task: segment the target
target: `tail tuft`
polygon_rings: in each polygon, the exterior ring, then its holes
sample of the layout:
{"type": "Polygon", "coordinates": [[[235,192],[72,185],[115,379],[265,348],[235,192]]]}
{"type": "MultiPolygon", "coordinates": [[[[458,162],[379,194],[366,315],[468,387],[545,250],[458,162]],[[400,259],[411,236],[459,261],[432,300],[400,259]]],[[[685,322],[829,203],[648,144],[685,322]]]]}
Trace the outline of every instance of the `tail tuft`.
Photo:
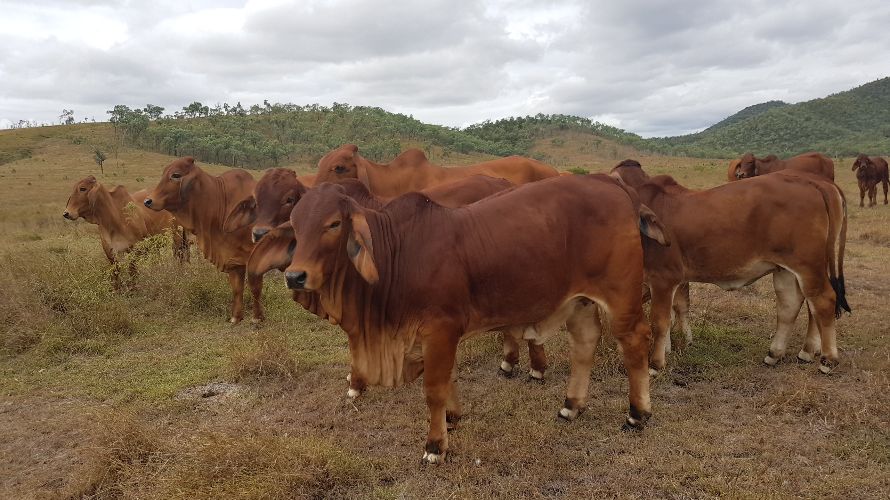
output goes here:
{"type": "Polygon", "coordinates": [[[836,303],[835,312],[836,318],[840,318],[843,311],[851,313],[851,308],[848,303],[845,296],[845,284],[843,275],[838,276],[840,277],[830,279],[831,285],[836,294],[836,303]]]}

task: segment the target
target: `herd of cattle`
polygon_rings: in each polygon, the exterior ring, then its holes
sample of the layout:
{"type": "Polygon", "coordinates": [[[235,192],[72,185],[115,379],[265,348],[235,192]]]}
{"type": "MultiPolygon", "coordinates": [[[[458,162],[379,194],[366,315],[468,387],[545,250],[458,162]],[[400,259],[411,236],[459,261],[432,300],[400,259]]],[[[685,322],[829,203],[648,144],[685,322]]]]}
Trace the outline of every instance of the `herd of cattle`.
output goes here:
{"type": "MultiPolygon", "coordinates": [[[[650,177],[636,160],[623,160],[607,174],[562,174],[544,163],[516,156],[463,167],[436,167],[418,149],[407,150],[387,165],[363,159],[355,145],[344,145],[321,158],[316,175],[299,177],[292,169],[272,168],[257,182],[246,171],[230,170],[217,177],[206,173],[188,156],[168,164],[154,190],[129,194],[123,185],[109,191],[90,176],[76,184],[63,216],[98,223],[103,249],[111,262],[145,236],[180,227],[192,234],[204,257],[227,275],[233,294],[230,322],[242,321],[244,281],[250,285],[254,322],[264,320],[261,296],[264,273],[279,268],[295,301],[320,318],[340,326],[347,335],[351,361],[348,397],[356,397],[369,385],[396,386],[422,377],[431,421],[423,459],[434,464],[444,460],[448,446],[447,431],[462,415],[455,384],[455,361],[458,342],[480,332],[501,331],[505,336],[501,370],[511,375],[517,362],[520,340],[528,343],[531,377],[541,379],[548,365],[542,344],[565,324],[569,334],[571,370],[561,417],[572,421],[587,405],[589,376],[604,314],[619,345],[629,380],[629,411],[623,428],[642,429],[650,415],[649,378],[665,366],[673,319],[692,342],[688,316],[690,282],[712,283],[732,291],[772,273],[777,299],[777,328],[764,363],[775,365],[785,356],[787,343],[802,304],[806,301],[810,324],[798,358],[809,363],[819,358],[819,371],[829,373],[839,362],[834,322],[849,307],[845,298],[843,265],[848,216],[844,195],[834,181],[834,162],[815,152],[784,160],[747,154],[729,165],[728,182],[707,190],[689,190],[667,175],[650,177]],[[651,299],[648,322],[642,305],[651,299]]],[[[877,184],[883,184],[886,205],[888,185],[886,160],[860,155],[854,164],[862,195],[876,205],[877,184]]],[[[187,259],[188,235],[174,230],[174,252],[187,259]]]]}

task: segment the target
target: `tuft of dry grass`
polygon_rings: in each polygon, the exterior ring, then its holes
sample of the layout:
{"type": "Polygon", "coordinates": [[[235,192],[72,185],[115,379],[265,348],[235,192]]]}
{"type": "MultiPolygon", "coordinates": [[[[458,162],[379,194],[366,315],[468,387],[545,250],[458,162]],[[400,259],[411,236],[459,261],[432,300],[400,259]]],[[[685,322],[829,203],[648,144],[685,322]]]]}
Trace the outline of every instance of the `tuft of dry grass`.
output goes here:
{"type": "Polygon", "coordinates": [[[290,347],[286,337],[282,334],[262,331],[250,345],[237,348],[231,353],[230,366],[230,371],[235,381],[266,380],[293,381],[298,375],[298,367],[295,353],[290,347]]]}

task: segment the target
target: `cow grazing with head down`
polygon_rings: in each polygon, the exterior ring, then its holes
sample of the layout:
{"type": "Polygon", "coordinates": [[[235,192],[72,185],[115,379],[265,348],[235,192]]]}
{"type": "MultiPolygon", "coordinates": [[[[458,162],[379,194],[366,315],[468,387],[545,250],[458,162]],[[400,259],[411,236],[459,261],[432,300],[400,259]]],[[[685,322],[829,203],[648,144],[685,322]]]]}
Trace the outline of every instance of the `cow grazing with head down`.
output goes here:
{"type": "Polygon", "coordinates": [[[860,191],[860,207],[864,207],[864,200],[866,193],[868,194],[870,207],[877,205],[877,185],[882,183],[884,198],[884,205],[888,204],[888,187],[890,187],[890,177],[888,177],[888,165],[887,161],[880,157],[870,157],[861,153],[854,162],[852,170],[855,171],[860,191]]]}
{"type": "Polygon", "coordinates": [[[821,352],[820,370],[828,374],[837,363],[835,320],[842,310],[850,310],[845,298],[843,262],[847,223],[844,195],[835,184],[821,177],[799,172],[787,171],[700,191],[686,189],[669,176],[649,177],[635,161],[627,160],[612,169],[612,173],[637,191],[642,202],[653,210],[667,229],[672,245],[667,248],[644,241],[647,277],[652,295],[651,320],[655,336],[651,365],[655,370],[663,368],[670,340],[668,332],[672,299],[678,287],[687,282],[712,283],[729,290],[741,288],[769,274],[773,275],[778,305],[777,329],[765,362],[773,366],[784,356],[788,339],[802,303],[806,302],[810,320],[805,345],[798,355],[801,360],[811,361],[821,352]]]}
{"type": "Polygon", "coordinates": [[[764,158],[757,158],[751,153],[747,153],[738,160],[733,160],[730,165],[729,181],[739,180],[767,174],[784,170],[789,170],[812,173],[834,181],[834,165],[831,159],[819,153],[809,152],[784,160],[779,159],[774,155],[770,155],[764,158]]]}
{"type": "Polygon", "coordinates": [[[650,413],[647,354],[650,334],[642,309],[643,259],[640,238],[640,206],[631,193],[606,175],[559,177],[514,188],[461,208],[447,209],[418,193],[405,194],[379,210],[365,208],[348,195],[343,185],[323,184],[303,195],[290,217],[297,242],[285,276],[289,288],[317,292],[324,310],[347,332],[353,367],[372,385],[395,386],[411,381],[423,373],[430,425],[423,458],[430,463],[442,462],[449,447],[445,421],[456,421],[462,412],[452,377],[458,342],[477,333],[504,328],[522,328],[525,338],[540,338],[553,332],[556,325],[566,323],[572,339],[572,369],[561,417],[572,419],[584,408],[588,397],[589,373],[600,330],[594,302],[602,306],[612,319],[612,331],[621,346],[630,383],[630,411],[625,426],[642,429],[650,413]]]}
{"type": "MultiPolygon", "coordinates": [[[[290,183],[278,182],[273,185],[262,186],[271,182],[277,177],[268,172],[258,183],[256,190],[257,195],[255,209],[257,213],[280,214],[262,221],[276,228],[264,233],[251,255],[247,267],[248,275],[263,274],[273,269],[284,270],[291,260],[296,243],[292,228],[289,223],[292,206],[289,196],[296,196],[296,202],[307,192],[296,179],[290,179],[290,183]],[[280,215],[282,211],[275,200],[285,200],[286,216],[282,219],[280,215]]],[[[420,192],[443,207],[454,208],[464,206],[511,187],[509,181],[478,175],[432,187],[420,192]]],[[[342,181],[343,192],[362,207],[380,211],[389,200],[374,196],[356,179],[342,181]]],[[[294,290],[294,300],[311,312],[336,324],[336,320],[325,313],[315,293],[294,290]]],[[[547,365],[546,355],[541,344],[529,340],[529,346],[532,369],[543,373],[547,365]]],[[[367,386],[365,377],[353,370],[349,378],[350,387],[347,394],[352,398],[357,397],[367,386]]],[[[514,346],[514,352],[519,351],[515,341],[522,336],[522,331],[509,331],[504,338],[514,346]]],[[[257,217],[257,225],[262,220],[257,217]]]]}
{"type": "MultiPolygon", "coordinates": [[[[149,210],[142,205],[145,194],[145,190],[137,191],[131,195],[125,187],[120,185],[109,191],[92,176],[88,176],[75,184],[62,217],[71,220],[83,218],[88,222],[98,226],[102,248],[109,262],[116,264],[121,254],[129,252],[135,244],[149,236],[170,231],[173,239],[173,253],[181,262],[188,259],[188,241],[184,234],[176,231],[176,220],[168,213],[160,213],[149,210]]],[[[115,267],[115,286],[119,286],[117,270],[115,267]]]]}
{"type": "Polygon", "coordinates": [[[539,161],[518,156],[512,156],[467,166],[443,167],[430,163],[423,152],[417,149],[408,149],[388,164],[384,165],[374,163],[361,156],[356,145],[348,144],[330,152],[320,160],[318,165],[317,182],[336,182],[347,178],[357,179],[367,186],[370,191],[377,196],[392,198],[413,191],[419,191],[438,184],[474,175],[485,175],[497,178],[503,178],[517,185],[523,184],[559,175],[558,171],[539,161]]]}
{"type": "MultiPolygon", "coordinates": [[[[221,271],[227,274],[233,293],[230,323],[239,323],[243,318],[243,293],[247,260],[253,248],[249,227],[228,233],[223,230],[223,222],[236,203],[246,198],[253,191],[254,179],[244,170],[229,170],[219,176],[212,176],[198,167],[193,157],[184,157],[174,161],[165,168],[158,184],[143,201],[145,206],[156,211],[165,210],[173,214],[183,227],[195,235],[197,244],[203,255],[221,271]]],[[[261,301],[262,275],[249,280],[253,303],[254,322],[263,321],[264,315],[261,301]]]]}

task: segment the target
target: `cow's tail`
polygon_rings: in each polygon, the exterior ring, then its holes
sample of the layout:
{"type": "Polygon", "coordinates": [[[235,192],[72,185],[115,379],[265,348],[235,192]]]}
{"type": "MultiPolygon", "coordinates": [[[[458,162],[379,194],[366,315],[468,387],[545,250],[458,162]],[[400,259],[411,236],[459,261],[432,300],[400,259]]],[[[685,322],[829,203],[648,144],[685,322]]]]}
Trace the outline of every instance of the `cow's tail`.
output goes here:
{"type": "Polygon", "coordinates": [[[839,187],[832,183],[832,191],[820,189],[828,210],[829,226],[827,241],[828,268],[830,283],[836,295],[835,315],[839,318],[843,311],[852,312],[845,295],[845,284],[843,266],[847,229],[847,211],[845,197],[839,187]],[[838,196],[831,196],[832,192],[838,196]]]}

